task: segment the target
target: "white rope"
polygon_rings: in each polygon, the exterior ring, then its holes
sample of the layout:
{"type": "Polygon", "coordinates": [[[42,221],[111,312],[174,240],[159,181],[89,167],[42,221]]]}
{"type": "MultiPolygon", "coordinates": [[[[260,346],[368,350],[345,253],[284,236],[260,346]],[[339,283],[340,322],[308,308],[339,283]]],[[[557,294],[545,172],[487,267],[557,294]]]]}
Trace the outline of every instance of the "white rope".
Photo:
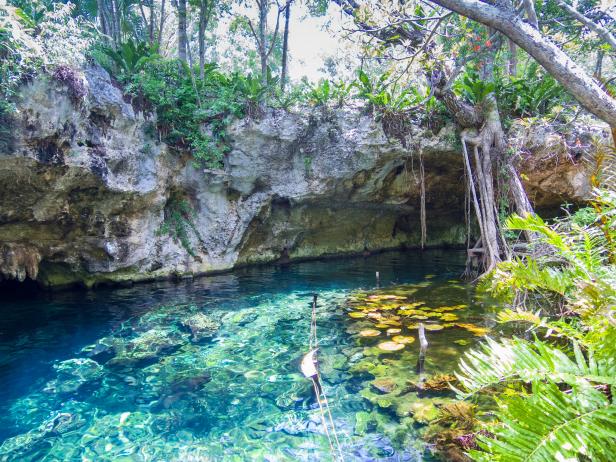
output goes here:
{"type": "Polygon", "coordinates": [[[322,382],[318,367],[318,362],[316,352],[318,348],[317,326],[316,319],[316,294],[313,299],[309,342],[310,351],[304,358],[302,362],[302,371],[306,377],[311,379],[319,408],[323,427],[328,440],[333,460],[344,460],[341,447],[331,411],[327,397],[322,387],[322,382]],[[331,428],[331,433],[334,439],[333,442],[328,425],[328,421],[331,428]],[[307,360],[312,364],[306,364],[307,360]],[[327,418],[325,414],[327,411],[327,418]]]}

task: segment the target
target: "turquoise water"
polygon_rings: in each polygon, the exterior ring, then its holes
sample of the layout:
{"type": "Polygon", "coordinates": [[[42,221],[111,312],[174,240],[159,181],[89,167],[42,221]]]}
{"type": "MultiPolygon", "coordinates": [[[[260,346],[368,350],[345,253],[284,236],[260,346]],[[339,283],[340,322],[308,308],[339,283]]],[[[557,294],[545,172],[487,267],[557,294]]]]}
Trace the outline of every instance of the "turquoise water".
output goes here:
{"type": "MultiPolygon", "coordinates": [[[[142,284],[128,288],[24,297],[2,293],[0,336],[0,461],[90,461],[331,460],[330,448],[322,430],[310,384],[299,373],[299,362],[307,349],[312,293],[318,293],[318,329],[321,346],[321,370],[346,460],[430,460],[412,425],[396,442],[383,428],[396,424],[396,416],[382,412],[387,424],[357,432],[356,414],[373,410],[374,405],[359,394],[369,377],[351,372],[351,366],[361,359],[362,348],[351,330],[344,300],[352,290],[375,287],[375,270],[380,272],[382,286],[425,281],[426,274],[435,285],[459,276],[463,268],[464,254],[452,251],[386,253],[370,257],[299,263],[286,266],[255,267],[227,274],[176,283],[142,284]]],[[[428,374],[452,365],[464,348],[450,341],[463,335],[457,332],[430,333],[432,346],[426,364],[428,374]]],[[[473,302],[471,289],[457,285],[456,301],[473,302]]],[[[404,354],[416,356],[417,345],[404,354]]]]}

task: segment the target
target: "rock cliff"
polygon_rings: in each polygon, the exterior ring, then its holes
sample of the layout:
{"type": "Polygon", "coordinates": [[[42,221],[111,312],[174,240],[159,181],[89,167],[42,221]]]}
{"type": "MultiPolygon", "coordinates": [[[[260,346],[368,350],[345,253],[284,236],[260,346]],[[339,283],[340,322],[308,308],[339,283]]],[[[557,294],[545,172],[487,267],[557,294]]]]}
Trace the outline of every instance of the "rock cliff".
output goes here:
{"type": "MultiPolygon", "coordinates": [[[[379,124],[357,110],[307,109],[303,112],[270,111],[257,120],[240,120],[231,127],[232,148],[221,171],[196,168],[189,157],[172,149],[158,139],[152,117],[136,111],[101,68],[93,67],[84,70],[85,99],[75,99],[63,84],[43,75],[23,87],[16,112],[0,145],[0,277],[21,280],[30,278],[45,286],[87,285],[201,274],[253,263],[419,246],[420,240],[419,211],[419,161],[424,162],[429,246],[458,245],[464,242],[464,183],[462,165],[453,128],[447,126],[438,134],[413,126],[411,149],[386,138],[379,124]]],[[[551,144],[561,146],[556,170],[551,156],[546,168],[529,167],[528,184],[537,205],[551,206],[563,200],[580,201],[587,193],[585,169],[565,137],[553,132],[538,135],[522,127],[516,139],[531,160],[536,152],[549,152],[551,144]]]]}

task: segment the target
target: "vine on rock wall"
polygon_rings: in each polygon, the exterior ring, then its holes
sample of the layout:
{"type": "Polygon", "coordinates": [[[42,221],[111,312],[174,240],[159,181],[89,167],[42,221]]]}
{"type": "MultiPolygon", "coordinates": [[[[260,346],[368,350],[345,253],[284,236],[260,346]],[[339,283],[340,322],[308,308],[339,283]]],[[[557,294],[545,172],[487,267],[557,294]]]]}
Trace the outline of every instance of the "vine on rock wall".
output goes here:
{"type": "Polygon", "coordinates": [[[175,242],[180,244],[186,251],[191,256],[196,259],[199,258],[192,243],[195,239],[201,246],[203,243],[203,239],[194,221],[195,213],[187,199],[183,198],[174,193],[169,199],[164,210],[164,220],[157,233],[159,236],[164,235],[168,235],[175,242]]]}

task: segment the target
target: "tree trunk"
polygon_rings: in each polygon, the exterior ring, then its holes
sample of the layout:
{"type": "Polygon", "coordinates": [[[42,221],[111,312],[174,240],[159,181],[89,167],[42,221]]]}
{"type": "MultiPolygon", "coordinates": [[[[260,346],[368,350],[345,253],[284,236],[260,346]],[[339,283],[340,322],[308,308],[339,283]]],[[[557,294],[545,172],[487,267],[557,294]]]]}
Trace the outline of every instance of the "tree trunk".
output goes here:
{"type": "Polygon", "coordinates": [[[149,4],[150,10],[149,15],[150,13],[150,18],[148,34],[149,42],[150,46],[154,46],[154,30],[156,18],[155,15],[154,0],[150,0],[149,4]]]}
{"type": "Polygon", "coordinates": [[[159,48],[159,52],[160,52],[160,48],[162,44],[162,39],[164,30],[165,16],[165,6],[166,0],[161,0],[160,18],[159,23],[159,27],[157,41],[157,47],[159,48]]]}
{"type": "Polygon", "coordinates": [[[436,4],[500,31],[528,53],[538,62],[588,111],[607,123],[612,127],[616,127],[616,101],[607,94],[585,71],[539,31],[516,15],[514,11],[507,11],[477,0],[432,0],[436,4]]]}
{"type": "Polygon", "coordinates": [[[602,80],[602,75],[603,61],[605,54],[604,50],[600,49],[597,53],[597,57],[595,67],[594,74],[593,74],[596,79],[600,81],[602,80]]]}
{"type": "Polygon", "coordinates": [[[288,42],[289,32],[290,12],[291,8],[292,0],[288,0],[286,4],[285,11],[285,22],[283,36],[282,64],[281,77],[281,89],[283,93],[286,85],[287,77],[288,55],[288,42]]]}
{"type": "Polygon", "coordinates": [[[186,62],[187,60],[187,29],[186,25],[187,19],[186,7],[187,3],[186,0],[178,0],[178,4],[177,8],[178,12],[178,57],[181,61],[186,62]]]}
{"type": "Polygon", "coordinates": [[[525,9],[529,24],[530,24],[536,29],[538,29],[538,20],[535,9],[534,4],[534,0],[523,0],[524,9],[525,9]]]}
{"type": "Polygon", "coordinates": [[[109,19],[107,12],[107,8],[106,8],[104,0],[97,0],[98,17],[101,27],[101,31],[104,35],[111,36],[110,26],[109,19]]]}
{"type": "Polygon", "coordinates": [[[267,86],[267,51],[266,34],[267,26],[268,0],[262,0],[259,4],[259,46],[258,44],[260,58],[261,72],[261,81],[263,86],[267,86]]]}
{"type": "Polygon", "coordinates": [[[191,83],[196,96],[197,104],[200,109],[202,108],[202,104],[198,88],[197,87],[193,66],[193,62],[190,44],[187,40],[186,45],[189,63],[188,71],[191,79],[191,83]]]}
{"type": "Polygon", "coordinates": [[[117,0],[111,0],[110,7],[111,5],[111,16],[113,27],[112,31],[113,39],[116,45],[116,46],[120,44],[122,40],[121,33],[121,20],[120,13],[118,5],[117,0]]]}
{"type": "Polygon", "coordinates": [[[514,78],[517,74],[517,46],[513,41],[509,40],[509,51],[508,70],[508,74],[514,78]]]}
{"type": "Polygon", "coordinates": [[[209,7],[208,9],[209,1],[207,0],[200,0],[199,7],[199,19],[198,42],[199,64],[199,74],[202,80],[204,78],[205,58],[205,34],[207,27],[209,16],[209,7]]]}

